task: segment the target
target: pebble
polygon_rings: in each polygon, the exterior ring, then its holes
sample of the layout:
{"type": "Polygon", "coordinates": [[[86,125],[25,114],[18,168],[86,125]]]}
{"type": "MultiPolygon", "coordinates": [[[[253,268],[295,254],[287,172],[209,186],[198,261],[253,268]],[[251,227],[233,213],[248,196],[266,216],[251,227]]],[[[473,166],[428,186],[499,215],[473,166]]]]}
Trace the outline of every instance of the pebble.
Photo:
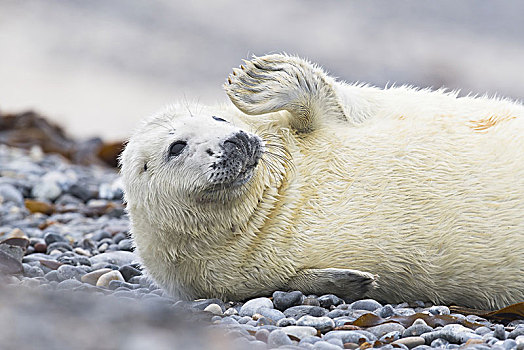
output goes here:
{"type": "Polygon", "coordinates": [[[339,331],[333,331],[329,332],[324,335],[323,339],[327,340],[332,338],[336,338],[341,340],[343,344],[348,343],[352,343],[361,344],[365,342],[369,342],[371,340],[363,334],[359,332],[355,331],[347,331],[341,330],[339,331]]]}
{"type": "Polygon", "coordinates": [[[393,316],[395,314],[395,310],[389,303],[378,310],[377,314],[379,317],[386,318],[393,316]]]}
{"type": "Polygon", "coordinates": [[[304,297],[304,295],[299,291],[286,292],[280,291],[275,291],[272,296],[273,298],[273,303],[275,308],[281,311],[283,311],[291,307],[296,306],[301,304],[304,297]]]}
{"type": "Polygon", "coordinates": [[[355,310],[361,310],[374,311],[382,307],[382,305],[378,302],[372,299],[362,299],[364,300],[359,300],[354,302],[351,304],[351,308],[355,310]]]}
{"type": "Polygon", "coordinates": [[[284,316],[293,318],[297,320],[303,316],[308,315],[318,317],[325,316],[328,311],[322,307],[316,306],[302,305],[294,306],[289,308],[284,311],[284,316]]]}
{"type": "Polygon", "coordinates": [[[101,276],[113,270],[107,268],[103,268],[87,273],[81,277],[81,281],[92,285],[96,285],[99,278],[101,276]]]}
{"type": "Polygon", "coordinates": [[[24,205],[24,199],[22,193],[15,187],[9,184],[0,184],[0,203],[7,203],[9,202],[14,204],[19,207],[23,207],[24,205]]]}
{"type": "Polygon", "coordinates": [[[96,255],[90,258],[89,258],[92,265],[102,262],[113,264],[121,267],[125,265],[130,265],[138,261],[136,256],[134,253],[126,251],[111,251],[113,252],[108,252],[96,255]]]}
{"type": "Polygon", "coordinates": [[[433,331],[433,328],[427,325],[426,322],[421,319],[417,319],[413,324],[413,325],[404,330],[402,334],[403,337],[418,336],[422,334],[427,333],[433,331]]]}
{"type": "Polygon", "coordinates": [[[96,286],[103,287],[108,287],[110,282],[113,280],[116,280],[125,281],[121,274],[118,270],[113,270],[104,274],[99,277],[96,283],[96,286]]]}
{"type": "Polygon", "coordinates": [[[318,341],[320,342],[316,342],[313,347],[313,350],[339,350],[343,347],[338,345],[337,345],[324,341],[318,341]]]}
{"type": "Polygon", "coordinates": [[[494,330],[493,337],[494,337],[500,340],[505,340],[507,337],[506,332],[503,325],[496,325],[494,330]]]}
{"type": "Polygon", "coordinates": [[[417,336],[411,336],[407,337],[403,337],[400,339],[396,340],[391,344],[402,344],[406,346],[410,349],[420,345],[424,345],[426,343],[425,342],[424,338],[417,336]]]}
{"type": "Polygon", "coordinates": [[[276,309],[265,307],[261,307],[257,309],[257,313],[275,322],[275,323],[285,318],[285,315],[280,311],[276,309]]]}
{"type": "Polygon", "coordinates": [[[305,338],[305,337],[317,335],[317,331],[315,328],[307,326],[300,326],[296,325],[298,326],[292,326],[282,327],[281,330],[288,335],[290,335],[299,339],[305,338]]]}
{"type": "Polygon", "coordinates": [[[428,312],[434,315],[450,315],[450,309],[446,306],[433,306],[429,308],[428,312]]]}
{"type": "Polygon", "coordinates": [[[136,268],[130,265],[125,265],[121,267],[120,266],[119,270],[126,281],[128,281],[133,277],[142,275],[142,272],[136,268]]]}
{"type": "Polygon", "coordinates": [[[249,317],[253,316],[253,314],[257,313],[258,309],[263,307],[268,308],[273,308],[273,302],[268,298],[264,297],[260,297],[258,298],[252,299],[246,302],[241,308],[239,312],[240,316],[249,316],[249,317]]]}
{"type": "Polygon", "coordinates": [[[335,327],[335,322],[331,318],[327,317],[317,317],[306,315],[298,319],[296,323],[297,326],[309,326],[314,328],[323,333],[327,332],[331,330],[335,327]]]}
{"type": "Polygon", "coordinates": [[[280,330],[276,330],[272,332],[271,332],[268,337],[267,344],[268,348],[277,348],[284,345],[292,345],[293,343],[291,340],[284,331],[280,330]]]}
{"type": "Polygon", "coordinates": [[[206,311],[216,315],[221,315],[223,314],[222,309],[218,304],[212,303],[213,304],[209,304],[205,309],[204,307],[204,311],[206,311]]]}
{"type": "Polygon", "coordinates": [[[266,329],[258,329],[255,334],[255,338],[260,341],[267,343],[270,332],[266,329]]]}
{"type": "Polygon", "coordinates": [[[327,294],[319,297],[318,300],[321,307],[328,309],[332,306],[337,306],[344,303],[343,299],[342,299],[335,295],[331,294],[327,294]]]}
{"type": "Polygon", "coordinates": [[[366,330],[374,335],[378,338],[380,338],[386,334],[392,332],[398,332],[402,334],[405,330],[405,328],[401,325],[397,323],[386,323],[384,324],[383,324],[367,328],[366,330]]]}
{"type": "Polygon", "coordinates": [[[278,321],[276,325],[279,327],[283,327],[296,325],[296,320],[293,318],[287,318],[287,317],[278,321]]]}

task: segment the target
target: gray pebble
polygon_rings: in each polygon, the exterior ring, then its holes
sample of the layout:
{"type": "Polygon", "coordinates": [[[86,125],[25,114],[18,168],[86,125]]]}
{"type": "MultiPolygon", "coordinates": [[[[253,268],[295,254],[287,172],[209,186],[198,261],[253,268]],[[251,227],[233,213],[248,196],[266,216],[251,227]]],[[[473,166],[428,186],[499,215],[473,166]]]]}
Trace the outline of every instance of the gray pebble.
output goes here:
{"type": "Polygon", "coordinates": [[[268,338],[270,333],[267,329],[258,329],[255,334],[255,338],[260,341],[267,343],[268,338]]]}
{"type": "Polygon", "coordinates": [[[69,251],[73,251],[71,250],[73,249],[68,242],[55,242],[48,245],[46,253],[48,254],[52,254],[54,252],[58,251],[61,253],[69,251]]]}
{"type": "Polygon", "coordinates": [[[342,349],[342,346],[335,345],[325,341],[321,341],[316,343],[315,343],[313,347],[314,350],[338,350],[342,349]]]}
{"type": "Polygon", "coordinates": [[[332,318],[332,319],[336,318],[350,315],[351,311],[350,310],[334,309],[326,314],[326,316],[332,318]]]}
{"type": "Polygon", "coordinates": [[[374,311],[382,307],[382,305],[376,301],[372,299],[364,299],[356,301],[355,302],[351,304],[351,308],[355,310],[361,310],[374,311]]]}
{"type": "Polygon", "coordinates": [[[437,338],[431,342],[431,346],[432,348],[445,347],[449,344],[449,343],[450,342],[443,338],[437,338]]]}
{"type": "Polygon", "coordinates": [[[501,340],[505,340],[507,337],[506,332],[503,325],[497,324],[496,326],[495,324],[494,332],[493,336],[498,339],[501,340]]]}
{"type": "Polygon", "coordinates": [[[366,331],[367,331],[373,334],[378,338],[380,338],[386,334],[388,333],[397,331],[398,332],[403,333],[405,329],[402,325],[395,323],[387,323],[383,324],[367,328],[366,331]]]}
{"type": "Polygon", "coordinates": [[[401,332],[397,331],[392,331],[385,334],[381,337],[378,339],[383,343],[390,343],[395,341],[401,338],[402,334],[401,332]]]}
{"type": "Polygon", "coordinates": [[[273,308],[273,303],[269,298],[263,297],[258,298],[252,299],[246,302],[241,308],[239,312],[240,316],[253,316],[253,314],[257,313],[257,310],[262,307],[271,308],[273,308]]]}
{"type": "Polygon", "coordinates": [[[49,245],[56,242],[62,242],[69,243],[69,241],[64,237],[61,234],[53,232],[48,232],[44,234],[44,240],[47,245],[49,245]]]}
{"type": "Polygon", "coordinates": [[[314,328],[323,333],[327,332],[331,330],[335,327],[335,322],[331,318],[327,317],[317,317],[306,315],[298,319],[296,323],[297,326],[309,326],[314,328]]]}
{"type": "Polygon", "coordinates": [[[83,267],[79,267],[68,265],[62,265],[56,270],[59,281],[63,281],[67,279],[75,279],[80,280],[82,276],[86,274],[86,269],[83,267]]]}
{"type": "Polygon", "coordinates": [[[248,341],[247,346],[245,349],[260,350],[266,350],[267,348],[266,342],[265,344],[264,342],[257,340],[250,340],[252,341],[248,341]]]}
{"type": "Polygon", "coordinates": [[[328,343],[336,345],[340,347],[341,348],[345,347],[344,346],[344,344],[343,344],[341,339],[336,338],[332,338],[326,341],[328,342],[328,343]]]}
{"type": "MultiPolygon", "coordinates": [[[[322,340],[320,337],[316,336],[309,336],[302,338],[299,343],[299,346],[301,346],[305,344],[314,344],[322,340]]],[[[333,339],[335,339],[334,337],[333,339]]]]}
{"type": "Polygon", "coordinates": [[[482,336],[483,335],[491,331],[490,328],[483,326],[481,327],[479,327],[475,329],[475,333],[482,336]]]}
{"type": "Polygon", "coordinates": [[[307,297],[303,299],[302,304],[302,305],[319,306],[320,306],[320,303],[316,297],[307,297]]]}
{"type": "Polygon", "coordinates": [[[327,340],[333,338],[337,338],[341,340],[344,344],[347,343],[353,343],[360,344],[364,342],[368,342],[371,340],[370,339],[361,333],[356,331],[333,331],[326,333],[323,338],[323,339],[327,340]]]}
{"type": "Polygon", "coordinates": [[[68,280],[64,280],[57,285],[57,289],[62,290],[71,290],[78,287],[82,285],[83,283],[75,279],[66,279],[68,280]]]}
{"type": "Polygon", "coordinates": [[[24,199],[22,193],[15,187],[9,184],[0,184],[0,204],[10,202],[14,204],[19,207],[23,207],[24,205],[24,199]]]}
{"type": "Polygon", "coordinates": [[[46,279],[47,280],[51,282],[51,281],[60,282],[58,275],[56,270],[53,270],[49,272],[44,276],[46,279]]]}
{"type": "Polygon", "coordinates": [[[284,316],[293,318],[297,320],[301,317],[307,315],[318,317],[325,316],[328,312],[327,310],[321,307],[316,306],[302,305],[294,306],[289,308],[284,311],[284,316]]]}
{"type": "Polygon", "coordinates": [[[273,320],[275,323],[284,318],[285,318],[285,314],[280,311],[276,309],[265,307],[261,307],[257,309],[257,313],[265,317],[266,318],[273,320]]]}
{"type": "Polygon", "coordinates": [[[419,336],[422,334],[427,333],[433,331],[433,327],[427,326],[425,322],[422,324],[414,324],[406,329],[405,330],[402,334],[402,337],[419,336]]]}
{"type": "Polygon", "coordinates": [[[23,268],[23,272],[24,276],[32,278],[37,277],[43,277],[44,275],[44,273],[42,269],[37,266],[33,266],[26,263],[24,263],[22,264],[23,268]]]}
{"type": "Polygon", "coordinates": [[[286,292],[280,291],[275,291],[272,296],[273,296],[273,303],[275,308],[281,311],[283,311],[291,307],[296,306],[301,304],[304,297],[304,295],[299,291],[286,292]]]}
{"type": "Polygon", "coordinates": [[[116,265],[120,267],[126,265],[130,265],[137,262],[138,260],[135,254],[131,252],[125,251],[111,251],[113,252],[108,252],[96,255],[90,258],[91,264],[93,265],[102,262],[108,263],[116,265]]]}
{"type": "Polygon", "coordinates": [[[284,327],[289,326],[296,325],[296,321],[294,318],[290,318],[286,317],[286,318],[281,319],[275,324],[279,327],[284,327]]]}
{"type": "Polygon", "coordinates": [[[513,339],[505,339],[502,345],[505,350],[516,350],[517,348],[517,342],[513,339]]]}
{"type": "Polygon", "coordinates": [[[337,306],[344,303],[344,301],[340,298],[335,295],[331,294],[327,294],[319,297],[318,300],[320,304],[321,307],[328,309],[332,306],[337,306]]]}
{"type": "Polygon", "coordinates": [[[512,339],[516,339],[519,336],[524,336],[524,325],[518,325],[517,327],[508,334],[508,338],[512,339]]]}
{"type": "Polygon", "coordinates": [[[293,343],[289,337],[281,330],[275,330],[269,334],[267,344],[269,348],[275,348],[279,347],[283,345],[292,345],[293,343]]]}
{"type": "Polygon", "coordinates": [[[127,265],[120,267],[119,270],[126,281],[129,281],[132,277],[137,276],[141,276],[142,274],[142,272],[134,267],[130,265],[127,265]]]}
{"type": "Polygon", "coordinates": [[[118,242],[117,248],[122,251],[133,251],[133,241],[130,239],[124,239],[118,242]]]}
{"type": "Polygon", "coordinates": [[[287,326],[280,329],[287,334],[299,339],[305,338],[305,337],[317,335],[317,331],[315,328],[306,326],[287,326]]]}
{"type": "Polygon", "coordinates": [[[394,309],[389,303],[378,310],[377,314],[379,317],[386,318],[394,315],[395,313],[394,309]]]}
{"type": "Polygon", "coordinates": [[[450,315],[450,311],[448,307],[444,306],[431,306],[428,311],[432,314],[435,315],[450,315]]]}

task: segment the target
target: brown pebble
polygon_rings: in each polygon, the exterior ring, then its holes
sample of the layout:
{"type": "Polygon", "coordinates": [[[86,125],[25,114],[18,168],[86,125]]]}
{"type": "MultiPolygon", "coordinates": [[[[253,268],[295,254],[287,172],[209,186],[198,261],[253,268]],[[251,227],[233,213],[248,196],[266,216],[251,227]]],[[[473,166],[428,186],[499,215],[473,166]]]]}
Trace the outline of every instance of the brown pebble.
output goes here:
{"type": "Polygon", "coordinates": [[[393,345],[398,344],[402,344],[406,346],[410,349],[420,345],[424,345],[425,343],[425,339],[419,336],[410,336],[412,337],[407,337],[399,339],[391,343],[393,345]]]}
{"type": "Polygon", "coordinates": [[[81,281],[92,285],[96,285],[100,277],[101,276],[109,272],[113,271],[112,269],[108,268],[104,268],[102,269],[96,270],[86,274],[81,277],[81,281]]]}
{"type": "Polygon", "coordinates": [[[43,242],[39,242],[34,245],[35,252],[40,253],[46,253],[47,249],[47,245],[43,242]]]}
{"type": "Polygon", "coordinates": [[[21,248],[25,251],[29,245],[30,242],[29,241],[27,238],[13,237],[11,238],[10,238],[3,240],[0,244],[9,244],[7,245],[17,246],[21,248]]]}
{"type": "Polygon", "coordinates": [[[372,348],[373,346],[373,344],[369,342],[365,342],[361,344],[359,348],[360,349],[362,350],[372,348]]]}
{"type": "Polygon", "coordinates": [[[15,228],[10,232],[9,233],[7,236],[8,240],[10,238],[23,238],[28,239],[27,235],[20,229],[19,228],[15,228]]]}
{"type": "Polygon", "coordinates": [[[53,213],[54,211],[54,206],[48,203],[43,202],[29,199],[25,199],[25,205],[28,210],[32,213],[43,213],[49,215],[53,213]]]}
{"type": "Polygon", "coordinates": [[[59,268],[59,267],[63,265],[62,263],[56,261],[50,260],[40,259],[42,260],[39,260],[41,265],[49,268],[53,270],[55,270],[59,268]]]}
{"type": "Polygon", "coordinates": [[[468,339],[464,345],[463,347],[466,347],[470,345],[480,344],[484,344],[484,341],[481,339],[468,339]]]}
{"type": "Polygon", "coordinates": [[[353,349],[351,350],[359,348],[359,345],[355,343],[351,343],[352,342],[348,343],[344,343],[344,349],[353,349]]]}

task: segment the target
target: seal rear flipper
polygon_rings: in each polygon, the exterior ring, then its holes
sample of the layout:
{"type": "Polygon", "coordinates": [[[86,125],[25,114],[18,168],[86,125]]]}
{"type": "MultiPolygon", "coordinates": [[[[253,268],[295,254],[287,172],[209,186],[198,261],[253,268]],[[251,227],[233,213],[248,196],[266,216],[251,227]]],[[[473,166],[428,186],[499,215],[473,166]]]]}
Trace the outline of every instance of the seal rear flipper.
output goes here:
{"type": "Polygon", "coordinates": [[[244,65],[234,68],[223,87],[233,104],[243,112],[250,115],[257,115],[285,110],[290,113],[289,123],[292,128],[301,133],[308,133],[318,128],[324,120],[336,120],[345,122],[349,120],[341,103],[335,87],[337,83],[319,67],[305,60],[291,56],[277,54],[259,57],[255,57],[249,61],[244,61],[244,65]]]}
{"type": "Polygon", "coordinates": [[[333,294],[346,299],[359,299],[364,297],[368,291],[376,288],[376,277],[372,274],[356,270],[333,268],[328,268],[324,269],[306,269],[302,270],[295,276],[290,279],[287,286],[290,290],[299,290],[306,294],[314,294],[318,295],[329,294],[333,294]]]}

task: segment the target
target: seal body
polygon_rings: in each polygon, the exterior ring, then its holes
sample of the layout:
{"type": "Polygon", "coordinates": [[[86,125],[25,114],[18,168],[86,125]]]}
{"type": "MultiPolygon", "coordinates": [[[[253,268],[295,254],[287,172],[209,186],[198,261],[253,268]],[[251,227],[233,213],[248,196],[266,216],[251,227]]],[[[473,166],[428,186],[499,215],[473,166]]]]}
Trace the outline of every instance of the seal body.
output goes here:
{"type": "Polygon", "coordinates": [[[145,121],[129,140],[120,162],[135,246],[151,278],[174,295],[185,299],[217,297],[236,300],[268,294],[277,289],[296,289],[315,294],[334,293],[346,298],[371,297],[387,303],[416,300],[492,309],[524,300],[524,106],[512,101],[490,98],[457,97],[454,93],[399,87],[384,89],[336,82],[318,67],[296,57],[273,55],[252,59],[233,72],[224,87],[233,104],[213,107],[173,106],[145,121]]]}

